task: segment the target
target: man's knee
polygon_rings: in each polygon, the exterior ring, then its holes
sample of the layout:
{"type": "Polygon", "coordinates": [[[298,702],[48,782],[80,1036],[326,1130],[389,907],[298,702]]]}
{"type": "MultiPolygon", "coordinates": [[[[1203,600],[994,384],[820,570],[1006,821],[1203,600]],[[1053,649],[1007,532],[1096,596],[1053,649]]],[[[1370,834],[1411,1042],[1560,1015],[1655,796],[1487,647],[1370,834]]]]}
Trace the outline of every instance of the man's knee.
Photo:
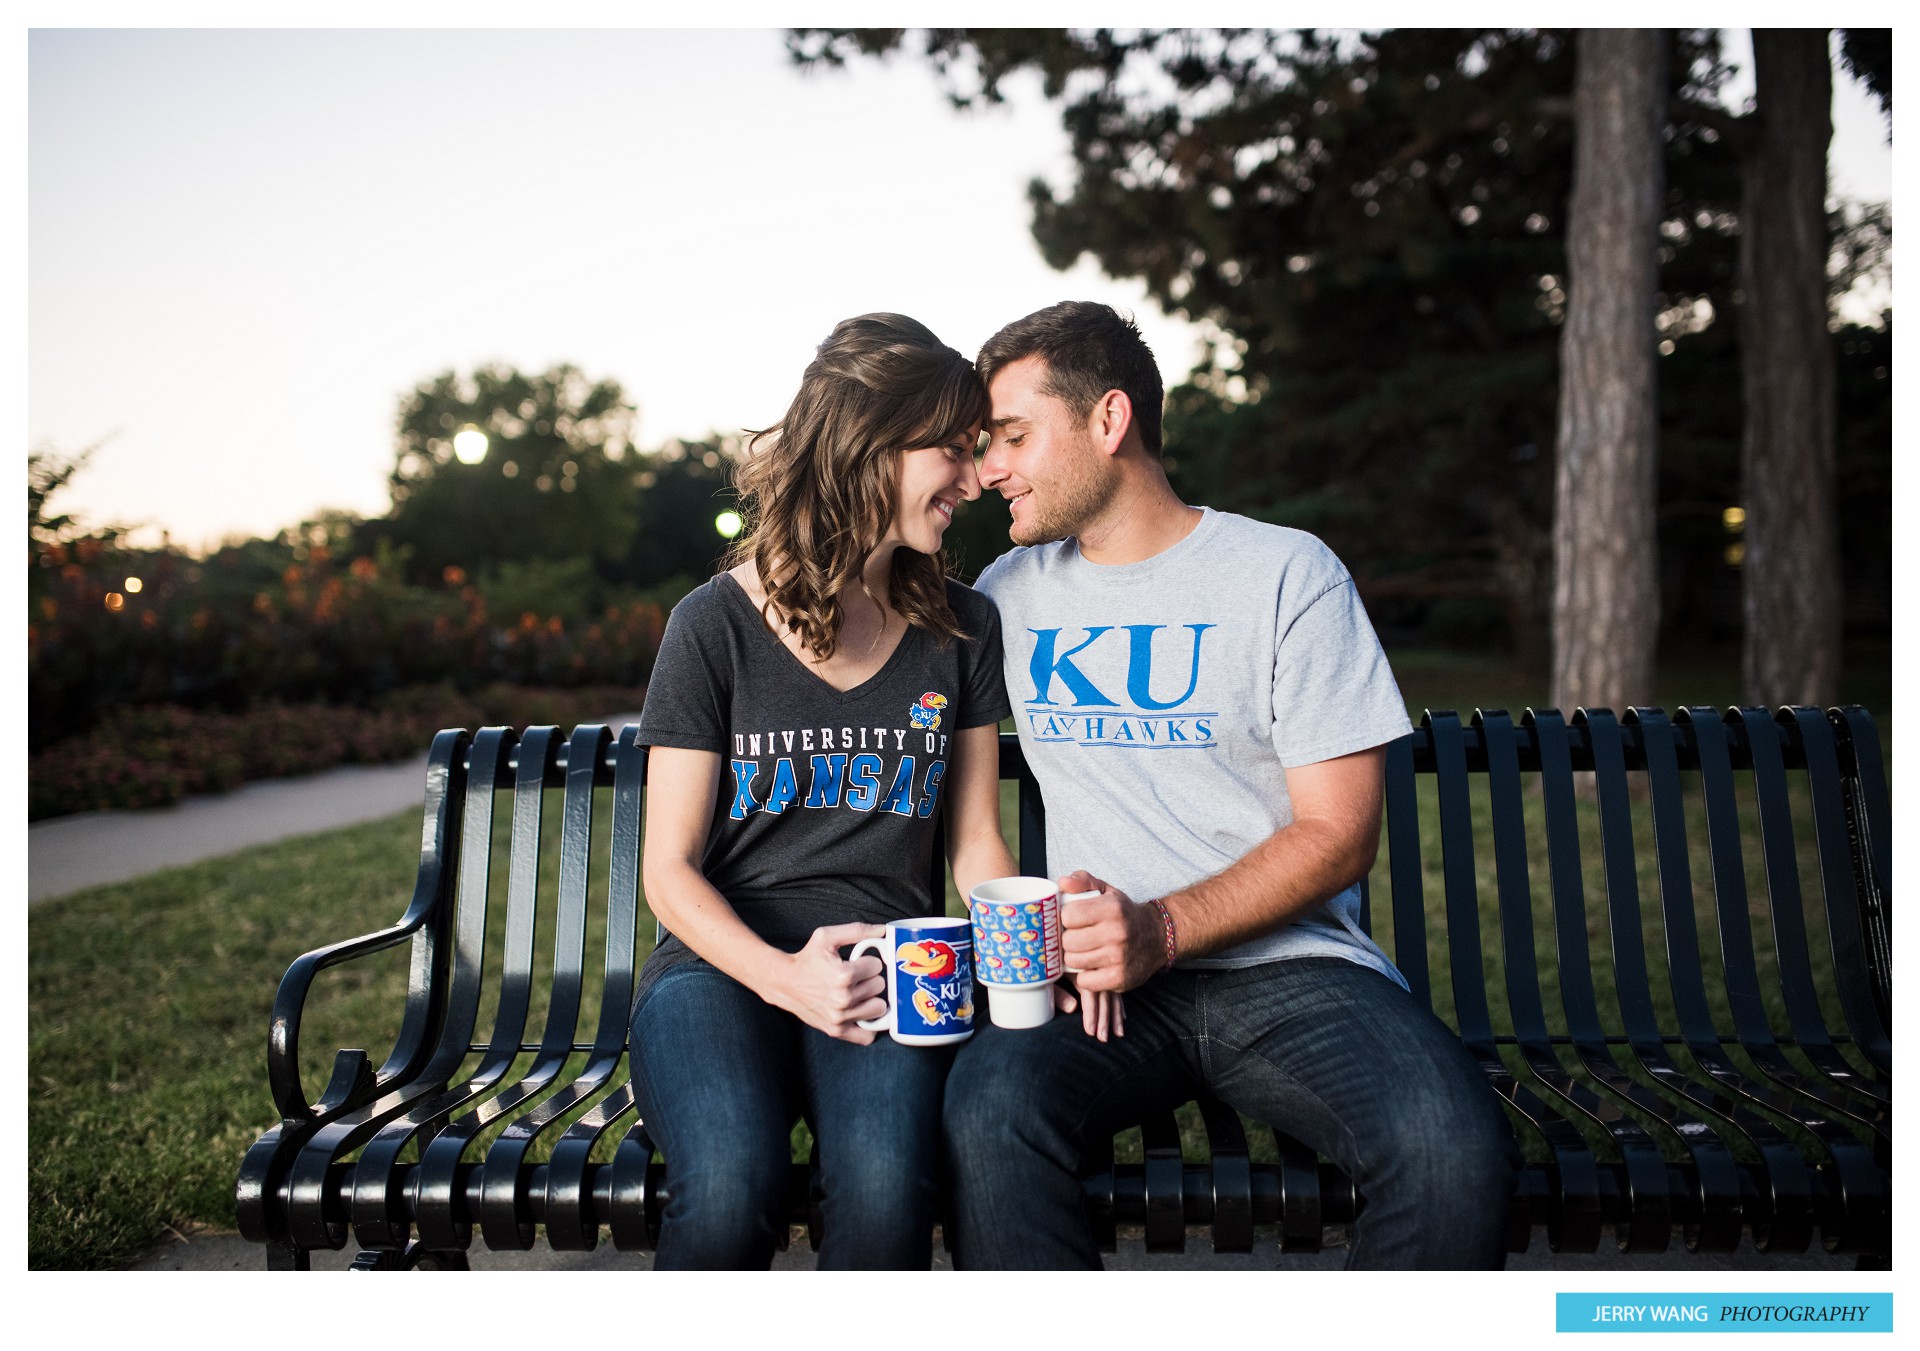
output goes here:
{"type": "Polygon", "coordinates": [[[1387,1171],[1395,1174],[1401,1185],[1416,1188],[1436,1205],[1503,1203],[1511,1191],[1520,1161],[1513,1134],[1492,1090],[1479,1083],[1452,1085],[1422,1101],[1411,1101],[1390,1116],[1384,1140],[1375,1146],[1387,1171]]]}
{"type": "Polygon", "coordinates": [[[995,1158],[1008,1149],[1019,1149],[1061,1133],[1059,1118],[1063,1105],[1058,1094],[1045,1092],[1046,1075],[1035,1067],[1020,1062],[1025,1058],[1011,1048],[1005,1053],[989,1042],[976,1054],[959,1055],[948,1081],[943,1104],[943,1132],[950,1155],[959,1160],[995,1158]]]}

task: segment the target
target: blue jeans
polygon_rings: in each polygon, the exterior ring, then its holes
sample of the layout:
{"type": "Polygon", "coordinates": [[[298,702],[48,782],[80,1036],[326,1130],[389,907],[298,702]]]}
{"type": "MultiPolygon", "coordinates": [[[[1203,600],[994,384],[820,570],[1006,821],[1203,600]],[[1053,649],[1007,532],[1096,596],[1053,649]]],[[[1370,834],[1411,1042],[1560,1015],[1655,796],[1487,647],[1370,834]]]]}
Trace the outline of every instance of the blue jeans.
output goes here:
{"type": "Polygon", "coordinates": [[[823,1190],[819,1267],[826,1269],[928,1269],[940,1170],[940,1112],[952,1048],[907,1048],[882,1035],[865,1047],[833,1039],[773,1006],[703,961],[670,969],[641,999],[633,1014],[630,1040],[632,1079],[642,1122],[664,1156],[667,1192],[655,1269],[766,1269],[785,1233],[792,1122],[804,1114],[816,1137],[823,1190]]]}
{"type": "Polygon", "coordinates": [[[1346,1265],[1364,1269],[1501,1268],[1505,1259],[1504,1221],[1520,1158],[1509,1126],[1481,1071],[1455,1035],[1393,982],[1373,971],[1339,958],[1298,958],[1238,970],[1165,972],[1125,996],[1126,1035],[1103,1044],[1083,1033],[1079,1016],[1057,1017],[1039,1029],[1007,1032],[979,1019],[980,1032],[960,1050],[947,1085],[945,1125],[952,1202],[946,1238],[958,1268],[1097,1269],[1101,1264],[1085,1211],[1079,1172],[1086,1144],[1208,1092],[1249,1116],[1275,1126],[1338,1162],[1354,1180],[1363,1200],[1346,1265]]]}

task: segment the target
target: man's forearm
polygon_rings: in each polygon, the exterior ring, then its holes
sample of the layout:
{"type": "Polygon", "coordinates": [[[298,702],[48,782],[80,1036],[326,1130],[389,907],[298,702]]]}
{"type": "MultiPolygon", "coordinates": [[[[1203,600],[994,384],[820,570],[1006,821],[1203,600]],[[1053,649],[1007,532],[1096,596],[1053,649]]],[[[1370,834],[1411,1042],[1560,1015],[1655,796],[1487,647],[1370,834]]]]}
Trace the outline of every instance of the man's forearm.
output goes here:
{"type": "Polygon", "coordinates": [[[1160,898],[1175,924],[1179,957],[1203,957],[1272,931],[1366,876],[1379,843],[1377,825],[1362,848],[1351,829],[1318,818],[1298,820],[1284,827],[1220,873],[1160,898]]]}

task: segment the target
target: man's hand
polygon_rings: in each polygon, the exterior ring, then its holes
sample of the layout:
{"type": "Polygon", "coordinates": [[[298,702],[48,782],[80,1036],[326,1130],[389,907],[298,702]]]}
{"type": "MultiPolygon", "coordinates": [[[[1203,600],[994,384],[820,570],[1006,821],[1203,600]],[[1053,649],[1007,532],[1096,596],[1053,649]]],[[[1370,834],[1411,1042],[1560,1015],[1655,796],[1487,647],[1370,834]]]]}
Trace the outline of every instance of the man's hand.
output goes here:
{"type": "Polygon", "coordinates": [[[1066,1015],[1081,1009],[1085,1033],[1103,1042],[1111,1037],[1123,1037],[1125,1022],[1123,996],[1116,992],[1094,992],[1082,996],[1071,983],[1077,976],[1070,975],[1053,985],[1055,1010],[1066,1015]]]}
{"type": "Polygon", "coordinates": [[[1078,972],[1076,979],[1080,990],[1089,995],[1099,992],[1119,992],[1138,987],[1166,965],[1165,932],[1155,908],[1139,903],[1084,871],[1076,871],[1057,880],[1063,894],[1076,891],[1098,891],[1096,898],[1062,903],[1063,948],[1066,964],[1078,972]]]}

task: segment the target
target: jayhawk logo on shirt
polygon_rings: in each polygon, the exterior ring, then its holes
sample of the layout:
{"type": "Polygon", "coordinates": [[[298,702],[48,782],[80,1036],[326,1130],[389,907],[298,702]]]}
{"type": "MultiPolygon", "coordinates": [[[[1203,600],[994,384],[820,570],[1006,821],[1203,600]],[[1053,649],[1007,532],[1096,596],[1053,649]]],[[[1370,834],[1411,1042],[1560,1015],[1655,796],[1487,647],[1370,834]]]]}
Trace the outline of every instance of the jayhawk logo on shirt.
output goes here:
{"type": "Polygon", "coordinates": [[[914,727],[929,731],[937,731],[941,725],[941,710],[948,706],[948,699],[943,695],[936,692],[928,692],[923,694],[914,706],[910,707],[909,712],[911,722],[914,727]]]}

